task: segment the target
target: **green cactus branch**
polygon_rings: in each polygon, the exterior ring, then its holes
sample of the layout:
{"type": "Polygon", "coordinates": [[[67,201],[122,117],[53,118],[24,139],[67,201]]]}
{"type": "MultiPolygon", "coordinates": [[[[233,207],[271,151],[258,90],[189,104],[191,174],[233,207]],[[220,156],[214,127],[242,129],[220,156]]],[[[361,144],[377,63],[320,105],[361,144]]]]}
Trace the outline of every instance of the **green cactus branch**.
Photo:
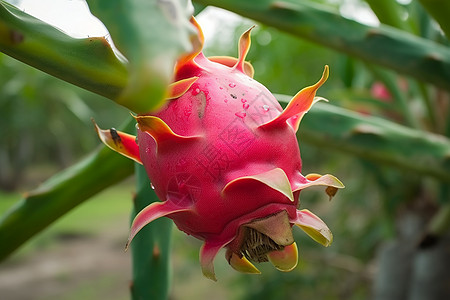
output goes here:
{"type": "MultiPolygon", "coordinates": [[[[380,21],[382,23],[411,33],[414,31],[412,23],[403,19],[403,16],[406,12],[398,2],[389,0],[365,0],[369,5],[380,21]]],[[[382,71],[380,73],[384,73],[388,76],[384,76],[378,77],[382,79],[384,78],[390,81],[383,80],[383,82],[388,88],[394,96],[395,99],[399,100],[398,103],[402,106],[402,110],[406,119],[407,119],[410,125],[415,128],[419,128],[418,120],[413,117],[410,111],[410,109],[404,95],[399,94],[399,89],[394,78],[389,79],[385,77],[393,77],[382,71]]],[[[411,83],[414,87],[421,95],[421,99],[426,107],[431,126],[435,131],[436,125],[436,118],[433,106],[430,98],[426,90],[424,83],[419,81],[411,81],[411,83]]]]}
{"type": "Polygon", "coordinates": [[[387,67],[425,82],[431,83],[446,90],[450,90],[450,50],[446,47],[430,41],[387,26],[372,27],[361,24],[355,21],[344,18],[335,12],[314,6],[307,5],[303,2],[295,3],[272,0],[252,0],[248,1],[228,0],[194,0],[198,3],[220,7],[295,35],[373,63],[387,67]]]}
{"type": "MultiPolygon", "coordinates": [[[[450,140],[443,136],[412,129],[380,118],[365,116],[325,103],[317,103],[302,120],[299,135],[300,143],[304,142],[318,146],[328,148],[333,151],[337,150],[369,160],[422,175],[428,175],[444,182],[450,182],[450,140]]],[[[276,95],[278,101],[286,103],[290,100],[291,96],[276,95]]]]}
{"type": "Polygon", "coordinates": [[[191,40],[196,34],[195,28],[188,22],[193,10],[186,1],[179,0],[163,1],[130,0],[114,1],[89,1],[91,8],[108,27],[116,45],[125,55],[127,60],[118,58],[108,41],[103,37],[94,37],[79,39],[71,37],[59,30],[23,12],[10,4],[0,0],[0,51],[25,63],[63,80],[108,98],[138,113],[148,112],[159,107],[166,97],[168,84],[173,80],[173,68],[180,55],[192,50],[191,40]]]}
{"type": "Polygon", "coordinates": [[[446,0],[418,0],[424,7],[433,17],[437,21],[448,38],[450,39],[450,22],[449,18],[450,10],[450,1],[446,0]]]}
{"type": "Polygon", "coordinates": [[[0,51],[12,57],[58,78],[83,88],[111,99],[116,99],[126,85],[128,75],[126,64],[117,58],[108,42],[103,38],[90,38],[78,39],[70,37],[61,31],[25,13],[4,1],[0,0],[0,51]]]}
{"type": "Polygon", "coordinates": [[[133,174],[133,165],[132,161],[114,152],[108,148],[103,147],[75,165],[55,175],[34,191],[25,194],[23,198],[0,218],[0,262],[6,258],[29,239],[44,229],[53,222],[75,207],[99,192],[117,183],[133,174]]]}
{"type": "MultiPolygon", "coordinates": [[[[131,244],[133,273],[133,281],[131,285],[131,294],[133,300],[145,299],[164,300],[169,298],[170,276],[171,237],[173,224],[172,220],[165,218],[160,218],[143,228],[136,236],[131,244]]],[[[153,202],[158,201],[156,194],[152,189],[151,185],[144,167],[136,164],[135,172],[137,181],[137,193],[134,202],[134,209],[132,215],[133,219],[142,209],[153,202]]]]}
{"type": "Polygon", "coordinates": [[[127,85],[117,100],[121,104],[138,113],[145,113],[156,109],[162,104],[167,95],[167,86],[173,81],[173,69],[177,60],[182,54],[192,51],[191,39],[197,36],[196,30],[189,20],[194,11],[189,1],[183,0],[149,1],[145,0],[88,0],[90,10],[106,25],[115,45],[128,60],[129,76],[127,85]]]}
{"type": "Polygon", "coordinates": [[[388,0],[365,0],[369,5],[373,12],[374,12],[381,23],[397,28],[407,31],[410,31],[410,25],[402,19],[402,13],[400,4],[396,1],[388,0]]]}

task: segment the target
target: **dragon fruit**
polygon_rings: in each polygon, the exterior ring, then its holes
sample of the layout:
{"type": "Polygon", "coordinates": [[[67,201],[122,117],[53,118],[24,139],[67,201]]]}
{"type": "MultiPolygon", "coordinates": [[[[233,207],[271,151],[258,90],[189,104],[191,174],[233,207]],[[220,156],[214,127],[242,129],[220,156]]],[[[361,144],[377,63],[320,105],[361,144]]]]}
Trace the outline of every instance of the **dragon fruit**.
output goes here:
{"type": "Polygon", "coordinates": [[[205,242],[200,251],[200,261],[203,273],[208,278],[216,280],[213,262],[216,255],[222,248],[226,248],[226,259],[233,268],[244,273],[260,273],[253,263],[269,261],[280,271],[291,271],[297,264],[298,254],[291,227],[297,225],[316,241],[325,246],[332,242],[332,233],[321,219],[306,209],[298,210],[300,191],[310,186],[324,185],[330,198],[344,185],[332,175],[311,174],[304,177],[301,173],[302,163],[296,135],[301,118],[319,98],[315,97],[316,90],[326,81],[329,73],[327,65],[321,78],[316,84],[301,90],[290,102],[284,110],[272,94],[261,84],[253,79],[253,68],[245,59],[250,46],[250,29],[241,36],[239,43],[239,57],[205,57],[202,52],[203,34],[196,20],[191,20],[198,30],[198,39],[195,51],[181,58],[175,68],[174,83],[169,86],[168,100],[159,112],[134,116],[137,122],[137,137],[114,130],[103,130],[96,127],[101,140],[114,150],[144,165],[157,195],[162,202],[156,202],[143,209],[134,219],[128,243],[146,225],[156,219],[165,216],[173,220],[178,229],[205,242]]]}

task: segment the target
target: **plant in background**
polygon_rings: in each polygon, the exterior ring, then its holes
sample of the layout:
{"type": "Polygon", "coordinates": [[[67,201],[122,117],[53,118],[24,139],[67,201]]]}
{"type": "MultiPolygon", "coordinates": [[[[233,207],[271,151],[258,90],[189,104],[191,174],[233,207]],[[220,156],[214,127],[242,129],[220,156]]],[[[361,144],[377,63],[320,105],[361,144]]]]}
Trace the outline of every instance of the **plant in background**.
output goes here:
{"type": "MultiPolygon", "coordinates": [[[[360,271],[349,271],[358,278],[363,277],[374,254],[374,245],[385,244],[377,261],[374,295],[382,299],[443,299],[448,292],[443,284],[448,276],[448,268],[443,268],[449,232],[450,132],[449,112],[450,52],[448,45],[450,8],[447,0],[414,0],[405,5],[397,1],[365,0],[382,24],[378,26],[368,26],[344,17],[342,11],[332,10],[345,1],[319,1],[328,5],[325,9],[312,3],[318,1],[237,0],[195,0],[197,4],[217,6],[342,53],[336,60],[325,61],[332,66],[335,81],[328,83],[322,93],[333,95],[333,105],[318,102],[302,121],[301,140],[304,145],[325,149],[327,153],[340,151],[348,156],[334,163],[334,167],[348,171],[346,195],[333,212],[333,219],[342,224],[335,229],[347,239],[340,239],[328,253],[333,253],[327,264],[344,265],[338,258],[346,254],[361,265],[360,271]],[[389,102],[375,100],[369,89],[375,82],[381,82],[392,97],[389,102]],[[406,80],[408,89],[403,90],[398,81],[406,80]],[[342,107],[365,111],[364,116],[342,107]],[[363,226],[354,226],[355,219],[363,226]]],[[[217,222],[211,218],[210,235],[199,235],[201,227],[191,216],[194,210],[208,217],[204,200],[208,195],[192,196],[199,185],[194,177],[178,176],[184,162],[191,175],[201,166],[182,160],[187,157],[197,159],[198,164],[209,162],[203,154],[215,155],[209,150],[228,149],[232,155],[235,144],[206,149],[207,141],[222,141],[224,129],[239,125],[247,137],[257,133],[266,139],[275,130],[286,139],[285,151],[300,162],[293,133],[298,125],[292,116],[309,108],[310,102],[292,101],[283,112],[267,91],[267,103],[255,102],[232,92],[246,90],[236,82],[224,82],[208,75],[207,68],[217,69],[224,75],[232,69],[253,89],[258,85],[248,77],[253,73],[245,60],[246,37],[240,49],[239,59],[202,57],[196,28],[188,21],[192,13],[188,1],[108,0],[89,1],[91,11],[106,25],[116,46],[126,59],[119,59],[105,38],[74,39],[0,0],[0,51],[59,78],[111,99],[137,113],[138,145],[131,137],[114,130],[100,132],[108,143],[121,141],[131,148],[124,152],[147,166],[136,166],[138,187],[133,215],[143,211],[134,222],[133,233],[142,227],[131,246],[133,265],[132,296],[137,299],[166,299],[168,294],[169,276],[168,268],[171,221],[164,218],[152,221],[149,226],[141,227],[163,213],[172,218],[179,228],[204,240],[203,255],[212,247],[228,246],[227,257],[233,267],[256,271],[247,261],[255,257],[242,249],[244,237],[257,230],[259,236],[278,236],[251,226],[268,219],[250,218],[232,226],[239,235],[213,241],[213,236],[223,231],[237,213],[228,206],[235,202],[214,203],[223,207],[210,213],[221,214],[217,222]],[[221,87],[228,90],[223,99],[215,99],[227,113],[223,119],[209,114],[220,108],[208,108],[208,99],[221,87]],[[267,106],[276,125],[268,120],[258,119],[251,109],[258,107],[263,110],[267,106]],[[177,111],[191,124],[184,126],[171,118],[170,110],[177,111]],[[202,121],[217,117],[217,126],[203,126],[202,121]],[[155,176],[152,170],[164,167],[163,178],[155,176]],[[151,177],[161,202],[150,187],[147,175],[151,177]],[[167,163],[172,154],[177,162],[173,166],[167,163]],[[162,145],[174,143],[182,145],[175,149],[162,145]],[[297,111],[295,103],[306,103],[305,107],[297,111]],[[167,98],[175,98],[159,111],[167,98]],[[161,164],[152,167],[150,160],[161,164]],[[177,77],[172,78],[175,64],[177,77]]],[[[78,204],[132,173],[133,163],[103,148],[73,167],[57,175],[35,191],[28,194],[0,219],[0,259],[4,259],[31,237],[78,204]]],[[[278,207],[286,207],[285,229],[295,222],[299,165],[286,167],[282,158],[276,158],[270,168],[255,157],[251,159],[244,152],[263,142],[254,141],[237,147],[249,161],[248,169],[240,166],[215,177],[223,179],[215,187],[213,180],[201,183],[216,199],[251,199],[250,195],[240,194],[241,185],[257,187],[254,192],[264,198],[272,193],[278,207]],[[278,181],[267,180],[267,172],[278,181]]],[[[272,295],[279,295],[282,275],[275,282],[265,275],[258,284],[262,296],[272,286],[272,295]]],[[[278,48],[278,58],[297,57],[285,43],[271,43],[269,49],[278,48]]],[[[336,272],[331,281],[327,270],[318,272],[321,284],[328,278],[334,290],[336,280],[347,279],[336,272]]],[[[278,73],[276,81],[288,82],[285,76],[298,78],[296,71],[289,68],[278,73]]],[[[201,260],[206,274],[213,278],[212,255],[201,260]]],[[[257,80],[269,86],[274,79],[270,72],[260,72],[257,80]]],[[[348,295],[352,288],[343,284],[339,296],[348,295]]],[[[274,95],[282,103],[288,103],[292,96],[274,95]]],[[[319,299],[322,288],[311,287],[314,297],[319,299]]],[[[292,294],[298,292],[297,280],[291,280],[292,294]]],[[[312,67],[306,67],[303,77],[310,79],[312,67]]],[[[320,164],[321,158],[308,162],[308,166],[320,164]]],[[[273,134],[273,140],[267,146],[282,142],[273,134]]],[[[221,160],[216,160],[216,171],[221,171],[221,160]]],[[[267,251],[264,256],[269,260],[275,251],[267,251]]],[[[305,176],[306,180],[314,182],[315,176],[305,176]]],[[[289,259],[285,270],[295,265],[289,259]]],[[[294,247],[281,245],[285,251],[294,247]]],[[[266,63],[273,55],[260,60],[266,63]]],[[[245,202],[249,210],[254,203],[245,202]]]]}

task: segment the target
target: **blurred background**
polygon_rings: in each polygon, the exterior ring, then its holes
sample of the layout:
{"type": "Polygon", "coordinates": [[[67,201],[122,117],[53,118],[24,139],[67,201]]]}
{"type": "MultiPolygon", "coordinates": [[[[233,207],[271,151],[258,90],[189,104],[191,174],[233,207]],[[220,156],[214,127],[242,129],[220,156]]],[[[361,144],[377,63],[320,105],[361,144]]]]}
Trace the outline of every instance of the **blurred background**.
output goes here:
{"type": "MultiPolygon", "coordinates": [[[[299,230],[294,230],[300,256],[299,266],[291,273],[282,273],[265,264],[257,266],[263,273],[257,276],[242,275],[232,270],[220,254],[216,260],[217,284],[202,277],[198,260],[200,242],[174,229],[171,299],[426,299],[427,290],[415,290],[416,283],[421,280],[450,285],[448,230],[438,238],[427,234],[428,225],[440,206],[449,201],[448,184],[427,176],[338,149],[317,144],[310,138],[302,141],[302,125],[298,133],[303,162],[303,173],[335,174],[346,186],[330,203],[322,190],[313,188],[301,193],[301,205],[313,211],[327,223],[334,235],[334,243],[328,248],[321,247],[299,230]],[[436,278],[425,278],[421,274],[428,271],[436,273],[436,278]]],[[[241,33],[256,23],[248,59],[255,67],[255,78],[277,94],[293,95],[319,78],[325,64],[330,66],[331,76],[318,93],[333,105],[354,111],[360,117],[376,117],[424,132],[449,136],[449,97],[448,92],[353,57],[287,34],[224,10],[208,7],[197,16],[206,36],[205,55],[224,55],[237,56],[237,42],[241,33]]],[[[0,53],[0,215],[18,200],[23,193],[36,187],[52,175],[77,161],[100,145],[90,119],[94,118],[104,128],[119,126],[129,117],[129,112],[105,99],[54,78],[0,53]]],[[[134,183],[132,178],[103,192],[72,211],[29,242],[0,266],[0,298],[9,300],[35,299],[129,299],[130,257],[123,249],[127,238],[134,183]]],[[[107,35],[105,29],[87,13],[84,1],[8,1],[77,37],[107,35]]],[[[448,42],[437,24],[426,13],[418,1],[398,0],[406,30],[413,34],[448,46],[448,42]]],[[[317,2],[337,11],[343,16],[376,27],[381,23],[367,1],[353,0],[322,0],[317,2]]]]}

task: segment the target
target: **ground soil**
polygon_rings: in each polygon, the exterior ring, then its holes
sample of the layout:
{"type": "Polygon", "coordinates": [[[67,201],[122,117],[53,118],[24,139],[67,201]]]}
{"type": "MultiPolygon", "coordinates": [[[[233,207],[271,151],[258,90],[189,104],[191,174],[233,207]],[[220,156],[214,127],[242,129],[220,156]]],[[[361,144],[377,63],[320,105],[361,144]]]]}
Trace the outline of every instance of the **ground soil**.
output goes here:
{"type": "Polygon", "coordinates": [[[58,237],[59,241],[49,248],[38,250],[21,258],[13,257],[0,265],[0,299],[9,300],[74,299],[129,299],[128,287],[130,278],[130,255],[124,252],[124,243],[127,229],[124,227],[125,232],[121,230],[112,230],[100,237],[84,236],[68,236],[58,237]]]}

